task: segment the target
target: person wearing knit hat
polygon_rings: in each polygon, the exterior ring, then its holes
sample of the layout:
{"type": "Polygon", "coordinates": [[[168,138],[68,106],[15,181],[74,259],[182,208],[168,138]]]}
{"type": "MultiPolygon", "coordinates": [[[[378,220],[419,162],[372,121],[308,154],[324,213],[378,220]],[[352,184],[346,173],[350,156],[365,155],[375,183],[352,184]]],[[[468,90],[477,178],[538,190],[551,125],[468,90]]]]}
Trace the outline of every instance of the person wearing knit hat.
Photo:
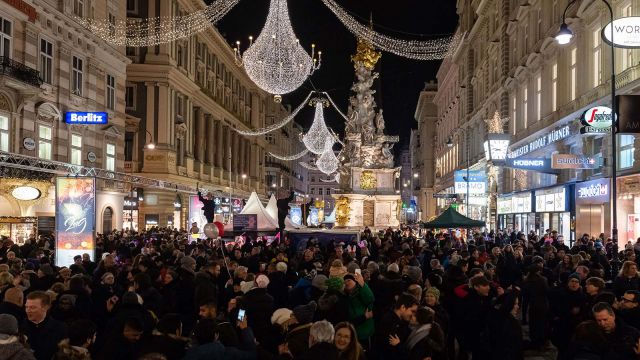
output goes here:
{"type": "Polygon", "coordinates": [[[0,352],[2,359],[36,360],[33,353],[23,345],[19,338],[18,323],[17,319],[13,316],[8,314],[0,314],[0,352]]]}
{"type": "Polygon", "coordinates": [[[275,325],[277,324],[278,325],[283,326],[286,322],[290,320],[291,316],[293,313],[293,311],[287,308],[282,308],[275,310],[271,317],[271,323],[275,325]]]}
{"type": "Polygon", "coordinates": [[[315,301],[312,301],[306,305],[301,305],[297,306],[293,309],[292,314],[298,324],[302,325],[307,324],[312,322],[317,308],[317,305],[315,301]]]}
{"type": "Polygon", "coordinates": [[[325,284],[328,290],[342,292],[344,287],[344,281],[342,277],[331,277],[326,280],[325,284]]]}
{"type": "Polygon", "coordinates": [[[329,277],[331,278],[335,277],[339,277],[341,278],[347,273],[347,269],[346,268],[343,264],[341,260],[334,260],[329,270],[329,277]]]}
{"type": "Polygon", "coordinates": [[[317,274],[313,279],[312,282],[312,286],[322,291],[326,291],[327,289],[327,285],[326,283],[328,279],[325,275],[321,274],[317,274]]]}
{"type": "Polygon", "coordinates": [[[428,306],[433,306],[439,303],[440,291],[439,289],[433,286],[432,286],[425,290],[425,300],[428,306]]]}
{"type": "Polygon", "coordinates": [[[270,281],[268,277],[262,274],[258,276],[255,281],[257,287],[260,288],[267,288],[267,285],[268,287],[270,281]]]}

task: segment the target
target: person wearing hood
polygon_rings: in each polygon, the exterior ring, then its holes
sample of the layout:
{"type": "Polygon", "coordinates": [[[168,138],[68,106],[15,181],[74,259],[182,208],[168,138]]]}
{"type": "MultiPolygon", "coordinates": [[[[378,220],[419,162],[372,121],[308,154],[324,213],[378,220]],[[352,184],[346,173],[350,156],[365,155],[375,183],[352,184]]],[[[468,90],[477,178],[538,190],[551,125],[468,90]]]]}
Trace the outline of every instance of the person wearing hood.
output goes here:
{"type": "Polygon", "coordinates": [[[255,286],[249,290],[242,297],[238,304],[238,308],[246,310],[246,315],[249,319],[249,325],[255,332],[256,339],[260,341],[268,336],[268,330],[271,324],[270,319],[271,315],[274,310],[274,298],[268,294],[267,289],[269,282],[269,278],[265,275],[260,274],[255,278],[255,286]]]}
{"type": "Polygon", "coordinates": [[[19,334],[18,322],[16,318],[9,314],[0,314],[0,360],[20,359],[21,360],[35,360],[34,354],[27,347],[24,337],[19,334]]]}

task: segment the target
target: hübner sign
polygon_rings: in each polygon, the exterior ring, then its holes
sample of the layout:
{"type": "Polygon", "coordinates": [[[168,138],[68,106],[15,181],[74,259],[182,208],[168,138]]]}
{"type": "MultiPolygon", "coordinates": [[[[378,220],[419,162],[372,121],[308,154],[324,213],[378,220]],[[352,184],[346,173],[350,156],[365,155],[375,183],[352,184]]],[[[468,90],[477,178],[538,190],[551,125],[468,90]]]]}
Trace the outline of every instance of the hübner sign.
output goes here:
{"type": "Polygon", "coordinates": [[[565,126],[555,129],[544,135],[543,135],[527,144],[519,147],[511,151],[506,156],[511,159],[516,158],[522,156],[551,144],[555,142],[569,137],[571,133],[569,124],[565,126]]]}
{"type": "Polygon", "coordinates": [[[605,42],[616,47],[623,48],[640,48],[640,17],[626,17],[624,18],[617,19],[605,26],[601,35],[605,42]],[[613,26],[613,43],[611,39],[611,26],[613,26]]]}

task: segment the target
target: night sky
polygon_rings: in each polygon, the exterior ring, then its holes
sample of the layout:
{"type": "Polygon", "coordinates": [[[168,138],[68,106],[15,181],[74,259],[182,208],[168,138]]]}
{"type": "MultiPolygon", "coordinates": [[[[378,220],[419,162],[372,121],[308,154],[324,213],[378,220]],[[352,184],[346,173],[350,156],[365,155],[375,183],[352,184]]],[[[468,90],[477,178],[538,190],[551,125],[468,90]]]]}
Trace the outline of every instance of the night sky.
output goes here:
{"type": "MultiPolygon", "coordinates": [[[[283,103],[297,106],[312,89],[327,91],[345,114],[354,76],[350,57],[355,51],[356,39],[320,0],[289,0],[288,4],[293,28],[302,45],[309,51],[312,42],[323,52],[322,67],[299,89],[283,97],[283,103]]],[[[455,31],[457,18],[454,0],[338,0],[339,4],[365,24],[372,15],[375,29],[384,34],[405,39],[421,39],[420,33],[431,37],[438,34],[449,34],[455,31]]],[[[418,126],[413,118],[419,94],[427,80],[433,80],[441,61],[418,61],[407,59],[383,52],[376,69],[381,75],[374,85],[377,91],[376,102],[384,111],[387,134],[400,135],[402,143],[408,144],[410,129],[418,126]]],[[[257,37],[265,22],[270,0],[243,0],[218,23],[219,30],[232,45],[237,40],[242,41],[246,50],[249,35],[257,37]]],[[[340,134],[344,128],[344,121],[335,111],[327,110],[324,115],[328,125],[340,134]]],[[[294,119],[307,129],[313,120],[313,108],[307,107],[294,119]]]]}

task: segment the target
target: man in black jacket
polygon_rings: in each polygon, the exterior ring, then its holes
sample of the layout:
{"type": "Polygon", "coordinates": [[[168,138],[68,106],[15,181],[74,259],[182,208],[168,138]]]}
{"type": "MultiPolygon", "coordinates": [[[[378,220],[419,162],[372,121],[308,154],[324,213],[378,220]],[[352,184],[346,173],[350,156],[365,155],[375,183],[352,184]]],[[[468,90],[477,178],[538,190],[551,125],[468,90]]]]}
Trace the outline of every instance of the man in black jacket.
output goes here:
{"type": "Polygon", "coordinates": [[[34,291],[28,295],[25,307],[27,316],[27,320],[23,324],[23,332],[27,337],[29,345],[34,352],[34,356],[39,360],[50,360],[56,352],[58,344],[60,341],[67,337],[67,328],[65,324],[50,317],[47,313],[51,305],[51,299],[47,293],[40,291],[34,291]]]}
{"type": "Polygon", "coordinates": [[[419,304],[415,297],[403,292],[398,298],[393,309],[382,317],[374,335],[375,343],[377,350],[372,353],[379,359],[393,359],[398,360],[407,358],[407,354],[402,350],[410,333],[409,323],[415,315],[419,304]]]}
{"type": "Polygon", "coordinates": [[[627,325],[620,319],[616,319],[616,315],[610,305],[604,302],[595,304],[592,310],[595,319],[598,325],[603,331],[606,341],[606,345],[604,348],[608,350],[603,358],[610,359],[634,359],[640,357],[640,331],[632,327],[627,325]]]}

